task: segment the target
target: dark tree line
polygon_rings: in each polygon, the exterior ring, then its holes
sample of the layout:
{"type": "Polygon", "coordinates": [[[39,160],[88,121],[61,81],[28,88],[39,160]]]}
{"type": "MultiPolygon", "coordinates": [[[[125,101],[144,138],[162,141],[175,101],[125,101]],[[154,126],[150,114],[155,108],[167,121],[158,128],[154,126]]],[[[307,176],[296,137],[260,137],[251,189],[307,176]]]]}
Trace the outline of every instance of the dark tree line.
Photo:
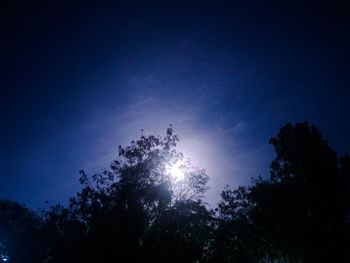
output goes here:
{"type": "Polygon", "coordinates": [[[126,147],[119,147],[119,158],[111,163],[111,168],[90,177],[84,171],[80,172],[81,191],[71,198],[67,207],[57,205],[39,213],[26,208],[18,203],[4,200],[0,201],[0,262],[44,262],[48,263],[81,262],[240,262],[350,262],[350,224],[349,220],[350,172],[350,155],[339,158],[316,127],[307,123],[283,126],[276,137],[271,138],[270,143],[275,149],[276,157],[271,164],[269,178],[256,178],[250,186],[242,186],[235,189],[225,189],[215,210],[208,209],[203,200],[209,178],[204,171],[194,167],[175,149],[178,139],[170,126],[165,136],[143,136],[126,147]],[[179,163],[184,174],[183,180],[170,177],[169,167],[179,163]]]}

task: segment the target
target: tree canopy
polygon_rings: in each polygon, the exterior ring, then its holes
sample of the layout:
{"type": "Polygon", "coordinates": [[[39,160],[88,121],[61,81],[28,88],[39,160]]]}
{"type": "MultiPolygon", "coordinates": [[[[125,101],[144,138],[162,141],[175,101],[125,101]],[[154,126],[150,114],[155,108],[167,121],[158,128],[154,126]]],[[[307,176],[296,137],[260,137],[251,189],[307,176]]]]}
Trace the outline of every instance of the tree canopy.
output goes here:
{"type": "Polygon", "coordinates": [[[204,205],[202,199],[207,189],[208,177],[204,171],[194,168],[189,161],[184,159],[182,153],[177,152],[175,148],[179,139],[173,132],[172,127],[168,127],[165,137],[151,135],[147,136],[142,135],[140,139],[132,142],[128,147],[119,147],[119,158],[112,162],[110,169],[94,175],[90,178],[84,171],[80,171],[83,189],[71,199],[68,208],[54,207],[48,214],[46,224],[52,225],[61,246],[56,245],[52,255],[64,255],[59,262],[67,262],[67,259],[74,259],[73,262],[93,259],[99,261],[113,258],[121,260],[140,260],[140,257],[154,260],[155,254],[149,251],[157,251],[159,261],[166,260],[165,255],[170,260],[178,261],[166,254],[162,257],[160,252],[173,251],[177,257],[186,252],[186,262],[193,262],[202,258],[202,251],[205,245],[206,241],[201,230],[207,228],[210,222],[211,215],[204,205]],[[169,167],[181,162],[181,169],[184,174],[184,178],[180,180],[173,180],[169,167]],[[72,231],[78,232],[72,236],[72,231]]]}
{"type": "Polygon", "coordinates": [[[6,262],[8,261],[17,263],[24,262],[39,262],[43,259],[42,255],[43,249],[43,244],[40,243],[41,237],[40,232],[41,222],[38,215],[23,205],[16,202],[5,200],[0,200],[0,261],[6,262]]]}
{"type": "Polygon", "coordinates": [[[348,168],[349,160],[347,156],[339,160],[335,151],[330,148],[327,142],[316,127],[307,123],[298,123],[294,125],[288,124],[281,128],[277,136],[270,139],[270,144],[275,148],[276,158],[272,161],[269,178],[255,178],[253,185],[248,187],[241,187],[236,190],[227,190],[222,193],[222,199],[218,206],[220,222],[218,234],[220,238],[216,242],[222,241],[217,245],[219,250],[224,246],[237,247],[238,253],[256,262],[257,258],[272,262],[345,262],[346,246],[345,238],[348,225],[346,218],[347,209],[345,196],[349,193],[348,182],[350,175],[348,168]]]}
{"type": "Polygon", "coordinates": [[[350,160],[349,154],[339,157],[315,126],[305,122],[285,125],[276,136],[269,140],[277,155],[270,165],[270,176],[255,178],[251,185],[224,189],[216,209],[211,211],[203,200],[209,178],[204,170],[196,168],[176,148],[179,138],[169,126],[164,137],[155,135],[142,136],[125,147],[119,147],[119,156],[111,164],[109,168],[91,176],[84,171],[80,171],[81,190],[69,199],[69,206],[55,205],[39,214],[15,202],[0,199],[0,262],[44,262],[48,263],[77,262],[200,262],[349,262],[350,160]],[[184,176],[174,177],[171,170],[175,165],[184,176]]]}

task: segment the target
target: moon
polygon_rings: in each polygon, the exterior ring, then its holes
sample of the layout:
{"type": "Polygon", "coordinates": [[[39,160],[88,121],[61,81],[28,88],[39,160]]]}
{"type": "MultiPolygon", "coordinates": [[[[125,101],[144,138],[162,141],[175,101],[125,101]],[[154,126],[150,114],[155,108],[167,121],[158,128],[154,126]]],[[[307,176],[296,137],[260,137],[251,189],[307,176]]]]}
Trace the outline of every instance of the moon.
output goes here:
{"type": "Polygon", "coordinates": [[[170,175],[174,181],[180,181],[184,179],[185,175],[181,168],[181,163],[179,162],[176,163],[167,169],[170,175]]]}

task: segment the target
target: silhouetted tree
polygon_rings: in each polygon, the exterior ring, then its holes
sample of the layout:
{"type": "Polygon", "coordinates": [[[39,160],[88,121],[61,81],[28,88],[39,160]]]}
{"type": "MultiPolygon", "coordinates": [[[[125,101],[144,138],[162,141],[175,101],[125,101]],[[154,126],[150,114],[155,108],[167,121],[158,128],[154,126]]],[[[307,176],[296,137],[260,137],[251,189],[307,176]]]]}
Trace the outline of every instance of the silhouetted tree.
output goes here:
{"type": "Polygon", "coordinates": [[[0,262],[8,262],[19,263],[28,262],[40,262],[43,258],[45,250],[41,241],[41,235],[40,231],[41,221],[37,214],[16,202],[5,200],[0,200],[0,262]]]}
{"type": "Polygon", "coordinates": [[[204,234],[198,232],[206,230],[209,224],[210,214],[202,203],[202,197],[207,189],[208,177],[203,170],[195,169],[184,159],[183,155],[175,150],[178,139],[169,126],[165,137],[155,136],[141,136],[140,140],[134,141],[127,147],[119,147],[119,159],[112,162],[111,168],[93,176],[91,182],[88,176],[82,170],[80,180],[83,186],[82,191],[70,199],[69,208],[55,207],[47,215],[46,227],[52,231],[56,237],[52,247],[50,257],[52,262],[66,262],[70,260],[74,262],[93,261],[104,262],[111,259],[122,261],[139,261],[141,255],[157,259],[143,248],[148,244],[151,252],[151,246],[155,253],[161,253],[156,247],[165,248],[165,244],[157,241],[159,237],[151,233],[167,231],[176,226],[180,232],[174,237],[173,245],[182,246],[191,245],[191,259],[187,262],[193,262],[197,258],[201,258],[205,243],[204,234]],[[169,167],[181,162],[181,168],[184,174],[184,180],[172,180],[169,167]],[[170,215],[175,215],[174,221],[168,221],[170,215]]]}
{"type": "Polygon", "coordinates": [[[344,186],[343,197],[345,204],[346,215],[345,216],[345,222],[343,231],[343,235],[344,239],[342,243],[342,248],[345,253],[345,262],[350,262],[350,156],[349,154],[345,154],[340,160],[340,173],[343,185],[344,186]]]}
{"type": "Polygon", "coordinates": [[[320,262],[350,262],[350,157],[347,153],[341,158],[333,151],[316,127],[307,123],[297,123],[284,126],[270,142],[276,153],[276,158],[272,161],[269,178],[257,177],[250,186],[241,186],[234,190],[227,188],[222,192],[220,201],[215,211],[209,210],[203,200],[207,187],[208,177],[204,170],[197,169],[176,150],[178,139],[170,125],[165,136],[142,136],[128,146],[119,148],[119,158],[111,163],[111,168],[89,177],[84,171],[80,171],[81,191],[71,198],[67,207],[56,205],[43,212],[41,216],[15,202],[0,200],[0,261],[57,263],[70,262],[183,262],[187,263],[204,262],[216,263],[241,262],[299,263],[320,262]],[[171,173],[173,165],[184,174],[176,179],[171,173]]]}
{"type": "Polygon", "coordinates": [[[217,217],[216,226],[211,244],[210,245],[210,251],[209,262],[248,262],[257,262],[263,257],[259,255],[259,251],[262,247],[262,243],[256,229],[256,227],[250,217],[251,210],[252,206],[249,199],[247,187],[239,187],[235,190],[226,189],[221,194],[221,199],[216,210],[218,214],[217,217]]]}
{"type": "Polygon", "coordinates": [[[346,213],[344,180],[348,175],[344,163],[340,169],[338,158],[316,127],[307,123],[298,123],[294,125],[288,124],[281,129],[278,135],[270,140],[276,151],[276,158],[271,164],[271,176],[267,179],[258,178],[252,186],[234,191],[230,190],[222,193],[222,200],[218,207],[220,220],[219,230],[228,228],[233,233],[220,238],[224,239],[223,245],[238,246],[237,252],[229,250],[236,259],[242,250],[250,257],[256,255],[263,261],[278,262],[344,262],[344,238],[343,233],[346,227],[345,218],[346,213]],[[248,237],[248,242],[246,237],[250,233],[248,237]]]}
{"type": "Polygon", "coordinates": [[[185,200],[187,201],[178,201],[158,217],[147,232],[145,239],[145,243],[143,247],[143,258],[148,262],[201,262],[206,259],[208,253],[212,222],[212,213],[208,211],[201,201],[185,200]]]}
{"type": "Polygon", "coordinates": [[[277,156],[271,165],[270,187],[267,188],[270,198],[265,204],[261,201],[261,196],[257,194],[256,203],[263,206],[265,210],[261,217],[262,221],[267,220],[271,223],[279,226],[277,237],[281,237],[283,242],[300,251],[303,262],[329,261],[342,262],[344,253],[341,249],[342,245],[341,238],[343,225],[345,218],[344,187],[342,177],[339,172],[339,165],[337,155],[329,146],[327,142],[316,127],[307,123],[298,123],[294,125],[289,124],[282,128],[277,136],[271,139],[270,143],[274,146],[277,156]],[[264,217],[264,212],[267,216],[272,209],[279,212],[270,214],[270,218],[264,217]]]}

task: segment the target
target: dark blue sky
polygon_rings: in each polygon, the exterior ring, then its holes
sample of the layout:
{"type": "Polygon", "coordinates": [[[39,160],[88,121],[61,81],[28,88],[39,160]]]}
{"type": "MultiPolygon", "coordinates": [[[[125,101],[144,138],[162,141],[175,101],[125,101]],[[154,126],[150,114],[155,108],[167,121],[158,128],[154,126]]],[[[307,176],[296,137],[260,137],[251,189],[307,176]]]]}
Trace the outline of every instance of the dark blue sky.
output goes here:
{"type": "Polygon", "coordinates": [[[198,166],[206,168],[211,179],[208,201],[215,203],[221,189],[227,184],[234,186],[249,183],[251,176],[268,175],[268,165],[274,155],[268,141],[284,123],[306,120],[316,124],[340,154],[350,150],[350,73],[350,24],[346,6],[332,2],[310,1],[256,1],[204,1],[141,1],[125,4],[130,1],[103,1],[99,4],[55,0],[44,3],[17,3],[1,7],[1,62],[2,66],[0,84],[1,125],[0,134],[0,198],[11,198],[35,207],[43,206],[45,200],[55,203],[64,201],[78,189],[78,171],[83,168],[92,173],[108,166],[111,160],[117,156],[117,146],[138,137],[142,128],[148,133],[163,133],[170,122],[181,137],[180,149],[198,166]]]}

